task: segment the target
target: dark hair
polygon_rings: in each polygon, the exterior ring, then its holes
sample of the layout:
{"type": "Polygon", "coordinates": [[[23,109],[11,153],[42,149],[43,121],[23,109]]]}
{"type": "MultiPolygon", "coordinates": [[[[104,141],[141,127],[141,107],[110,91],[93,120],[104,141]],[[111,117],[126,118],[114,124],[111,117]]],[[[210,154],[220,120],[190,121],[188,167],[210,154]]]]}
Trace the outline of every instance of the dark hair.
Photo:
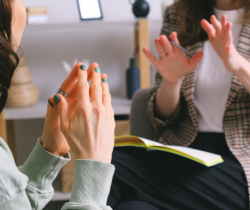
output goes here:
{"type": "MultiPolygon", "coordinates": [[[[201,19],[205,19],[210,22],[210,18],[214,13],[213,7],[214,7],[216,0],[175,0],[174,7],[174,8],[177,12],[178,16],[178,22],[180,22],[180,28],[178,32],[178,37],[181,44],[185,46],[185,45],[189,45],[194,43],[198,41],[204,41],[208,39],[208,36],[201,26],[201,19]]],[[[244,20],[240,23],[246,23],[250,21],[250,10],[247,10],[247,11],[244,16],[244,20]]],[[[248,0],[243,0],[244,3],[247,8],[250,8],[250,1],[248,0]]],[[[232,0],[232,3],[234,3],[238,0],[232,0]]]]}
{"type": "Polygon", "coordinates": [[[8,95],[8,90],[11,84],[11,80],[14,72],[19,62],[19,58],[17,54],[13,51],[12,46],[11,30],[12,16],[12,4],[11,6],[12,1],[10,0],[0,0],[0,54],[0,112],[2,111],[5,106],[8,95]]]}

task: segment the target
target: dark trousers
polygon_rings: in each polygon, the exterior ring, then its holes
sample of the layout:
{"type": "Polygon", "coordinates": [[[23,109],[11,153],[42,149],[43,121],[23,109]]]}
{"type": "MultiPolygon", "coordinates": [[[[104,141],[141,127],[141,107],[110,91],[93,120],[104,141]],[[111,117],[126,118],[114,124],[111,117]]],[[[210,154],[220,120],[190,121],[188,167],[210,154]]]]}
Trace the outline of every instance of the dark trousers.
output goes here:
{"type": "Polygon", "coordinates": [[[114,149],[112,164],[116,167],[110,194],[108,200],[108,205],[115,210],[211,210],[245,210],[249,208],[248,188],[246,178],[243,169],[237,160],[230,151],[225,140],[224,134],[220,133],[199,133],[195,140],[189,147],[220,154],[224,160],[223,163],[212,167],[208,167],[193,161],[168,152],[156,151],[147,151],[143,148],[131,147],[120,147],[114,149]]]}

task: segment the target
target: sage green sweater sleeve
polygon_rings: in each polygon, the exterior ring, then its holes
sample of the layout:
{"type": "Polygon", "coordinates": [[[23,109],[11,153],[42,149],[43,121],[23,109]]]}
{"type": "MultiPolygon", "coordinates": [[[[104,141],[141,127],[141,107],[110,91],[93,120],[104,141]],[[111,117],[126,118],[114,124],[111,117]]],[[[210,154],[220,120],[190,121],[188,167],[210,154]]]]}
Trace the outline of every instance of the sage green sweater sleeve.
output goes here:
{"type": "Polygon", "coordinates": [[[32,152],[23,166],[19,167],[19,171],[15,163],[13,157],[10,150],[5,142],[0,138],[0,209],[17,210],[39,210],[43,209],[46,204],[50,201],[54,191],[52,185],[52,183],[57,175],[60,169],[70,160],[70,156],[62,157],[56,156],[44,150],[40,143],[39,139],[36,145],[32,152]]]}
{"type": "Polygon", "coordinates": [[[112,180],[115,169],[113,165],[96,161],[88,160],[76,160],[74,164],[74,179],[72,193],[70,201],[63,206],[62,210],[111,210],[110,206],[106,206],[107,200],[110,190],[112,180]]]}
{"type": "MultiPolygon", "coordinates": [[[[39,140],[26,162],[18,170],[10,150],[6,143],[0,138],[0,209],[13,210],[41,210],[50,200],[53,195],[53,189],[52,184],[60,169],[70,160],[70,156],[66,157],[60,157],[52,154],[43,149],[39,141],[39,140]]],[[[111,208],[106,205],[115,168],[113,165],[95,161],[87,160],[75,160],[75,166],[74,181],[71,200],[63,206],[62,210],[71,210],[75,209],[80,210],[110,210],[111,208]]]]}

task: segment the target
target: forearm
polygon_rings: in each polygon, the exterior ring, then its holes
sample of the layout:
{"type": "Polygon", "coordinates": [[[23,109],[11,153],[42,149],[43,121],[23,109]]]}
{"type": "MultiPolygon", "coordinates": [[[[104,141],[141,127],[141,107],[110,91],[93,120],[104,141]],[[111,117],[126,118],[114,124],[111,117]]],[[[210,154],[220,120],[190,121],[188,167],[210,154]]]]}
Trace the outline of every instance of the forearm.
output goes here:
{"type": "Polygon", "coordinates": [[[240,57],[242,58],[240,62],[239,61],[240,65],[239,68],[233,71],[233,73],[237,76],[239,80],[247,90],[250,94],[250,62],[245,59],[246,58],[240,57]]]}
{"type": "Polygon", "coordinates": [[[183,80],[181,77],[176,83],[172,84],[164,80],[163,80],[159,89],[156,96],[156,103],[155,112],[158,117],[162,119],[168,118],[169,117],[173,114],[177,107],[180,99],[180,93],[181,85],[183,80]]]}

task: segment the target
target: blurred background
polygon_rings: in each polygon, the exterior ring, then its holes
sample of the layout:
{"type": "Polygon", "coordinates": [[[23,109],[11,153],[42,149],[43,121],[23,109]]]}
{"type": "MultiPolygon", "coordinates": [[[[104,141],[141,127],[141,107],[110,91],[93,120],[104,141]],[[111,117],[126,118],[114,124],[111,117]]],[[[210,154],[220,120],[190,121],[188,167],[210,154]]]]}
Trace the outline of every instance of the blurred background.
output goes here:
{"type": "MultiPolygon", "coordinates": [[[[53,94],[65,77],[62,67],[62,60],[72,63],[75,57],[80,60],[84,59],[88,59],[92,62],[98,62],[103,72],[107,73],[112,95],[122,97],[126,97],[124,76],[125,71],[129,64],[129,58],[133,56],[134,48],[134,31],[136,19],[132,12],[132,6],[128,0],[100,0],[103,16],[102,21],[85,21],[79,24],[81,22],[78,9],[77,0],[23,0],[25,7],[46,6],[49,18],[48,23],[32,25],[28,24],[24,33],[21,45],[24,57],[33,74],[33,80],[38,87],[41,99],[46,99],[53,94]]],[[[162,23],[162,6],[171,4],[174,0],[147,0],[150,6],[150,11],[148,17],[149,25],[150,48],[156,55],[156,49],[154,45],[154,39],[159,36],[160,30],[162,23]]]]}

